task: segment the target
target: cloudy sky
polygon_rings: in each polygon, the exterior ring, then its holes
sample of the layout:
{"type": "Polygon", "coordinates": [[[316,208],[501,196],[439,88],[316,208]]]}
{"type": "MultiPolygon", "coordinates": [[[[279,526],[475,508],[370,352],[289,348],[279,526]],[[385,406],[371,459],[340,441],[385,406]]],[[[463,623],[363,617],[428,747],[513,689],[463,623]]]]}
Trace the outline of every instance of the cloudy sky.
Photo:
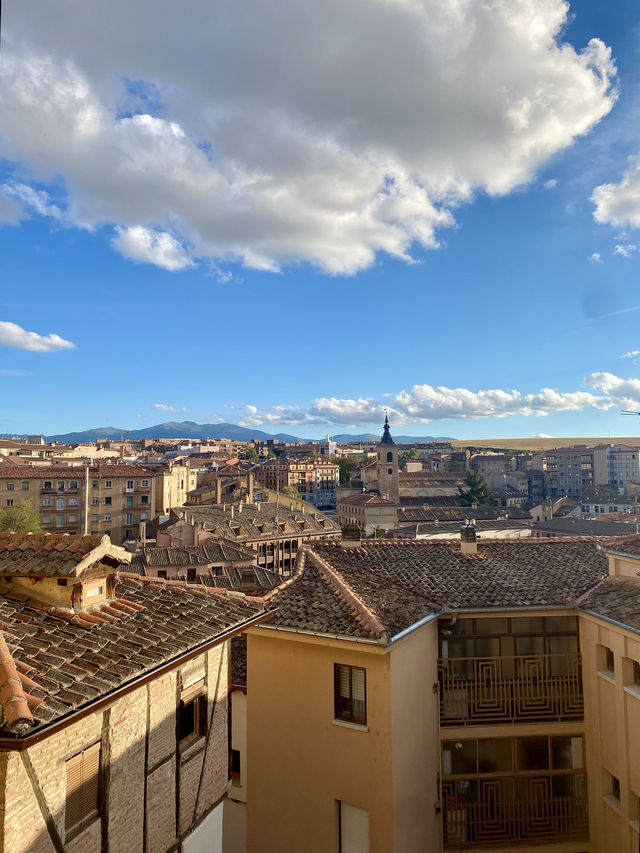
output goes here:
{"type": "Polygon", "coordinates": [[[640,426],[619,411],[640,408],[640,12],[634,2],[526,0],[323,0],[155,2],[153,19],[142,0],[87,3],[80,0],[10,0],[3,4],[0,74],[0,432],[59,432],[111,424],[128,430],[166,420],[227,421],[305,436],[379,427],[385,407],[403,432],[462,437],[634,434],[640,426]]]}

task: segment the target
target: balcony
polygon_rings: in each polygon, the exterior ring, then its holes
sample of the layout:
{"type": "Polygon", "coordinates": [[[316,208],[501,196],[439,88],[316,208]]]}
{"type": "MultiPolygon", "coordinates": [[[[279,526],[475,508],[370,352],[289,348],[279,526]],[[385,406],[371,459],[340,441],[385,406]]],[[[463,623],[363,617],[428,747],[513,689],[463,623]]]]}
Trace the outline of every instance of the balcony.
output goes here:
{"type": "Polygon", "coordinates": [[[490,724],[581,720],[583,716],[583,702],[580,654],[533,655],[493,658],[448,658],[439,660],[440,722],[441,727],[490,724]]]}
{"type": "Polygon", "coordinates": [[[557,842],[584,840],[588,839],[588,814],[585,775],[581,773],[537,775],[525,777],[508,777],[479,780],[452,781],[443,783],[442,790],[443,816],[443,842],[445,848],[456,848],[509,845],[510,850],[515,842],[557,842]]]}

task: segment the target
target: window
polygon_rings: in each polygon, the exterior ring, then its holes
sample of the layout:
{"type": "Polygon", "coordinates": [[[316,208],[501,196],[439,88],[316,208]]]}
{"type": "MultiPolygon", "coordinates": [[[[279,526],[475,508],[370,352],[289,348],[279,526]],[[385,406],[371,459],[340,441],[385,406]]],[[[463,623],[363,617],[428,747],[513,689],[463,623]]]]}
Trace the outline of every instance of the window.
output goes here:
{"type": "Polygon", "coordinates": [[[57,481],[57,491],[60,492],[64,492],[65,488],[65,481],[57,481]]]}
{"type": "Polygon", "coordinates": [[[148,504],[149,502],[149,496],[147,495],[142,495],[141,498],[141,503],[144,504],[148,504]]]}
{"type": "Polygon", "coordinates": [[[393,454],[392,452],[388,452],[387,455],[387,461],[388,463],[392,463],[393,461],[393,454]]]}
{"type": "Polygon", "coordinates": [[[6,487],[8,491],[13,491],[14,489],[14,483],[7,483],[6,487]]]}
{"type": "Polygon", "coordinates": [[[94,489],[98,489],[99,487],[99,481],[97,480],[93,480],[92,483],[92,488],[94,489]]]}
{"type": "Polygon", "coordinates": [[[197,577],[197,573],[195,568],[188,568],[187,571],[187,580],[190,581],[196,581],[197,577]]]}
{"type": "Polygon", "coordinates": [[[100,744],[97,743],[65,761],[66,777],[65,829],[65,842],[69,840],[78,834],[97,818],[99,814],[99,794],[100,744]]]}
{"type": "Polygon", "coordinates": [[[615,663],[613,651],[607,647],[606,652],[606,670],[612,673],[615,671],[615,663]]]}
{"type": "Polygon", "coordinates": [[[8,507],[12,507],[13,505],[13,499],[7,499],[6,502],[6,506],[8,507]]]}
{"type": "Polygon", "coordinates": [[[112,488],[112,480],[105,480],[105,488],[112,488]]]}
{"type": "Polygon", "coordinates": [[[22,490],[29,490],[29,481],[22,481],[21,486],[22,490]]]}
{"type": "Polygon", "coordinates": [[[112,505],[112,499],[110,496],[105,498],[105,505],[110,506],[112,505]]]}
{"type": "Polygon", "coordinates": [[[127,480],[126,483],[126,490],[129,491],[133,491],[134,489],[134,480],[127,480]]]}
{"type": "Polygon", "coordinates": [[[43,524],[48,526],[51,522],[51,516],[47,515],[43,515],[41,518],[43,524]]]}
{"type": "Polygon", "coordinates": [[[75,515],[69,515],[68,517],[68,521],[71,525],[71,523],[76,523],[77,521],[77,516],[75,515]]]}
{"type": "Polygon", "coordinates": [[[52,488],[52,481],[44,481],[43,489],[46,490],[51,490],[52,488]]]}
{"type": "Polygon", "coordinates": [[[140,519],[141,521],[145,521],[148,520],[148,513],[146,512],[141,512],[140,515],[140,519]]]}
{"type": "Polygon", "coordinates": [[[112,518],[111,514],[105,514],[104,517],[104,521],[106,522],[110,522],[112,518]]]}
{"type": "Polygon", "coordinates": [[[148,479],[145,479],[141,480],[141,488],[149,488],[149,481],[148,479]]]}
{"type": "Polygon", "coordinates": [[[76,497],[69,497],[68,502],[69,506],[78,506],[78,498],[76,497]]]}
{"type": "Polygon", "coordinates": [[[131,509],[134,505],[134,501],[133,497],[127,495],[126,500],[126,508],[131,509]]]}
{"type": "Polygon", "coordinates": [[[65,499],[63,498],[57,498],[56,501],[56,508],[58,511],[66,509],[65,508],[65,499]]]}
{"type": "Polygon", "coordinates": [[[368,810],[338,800],[339,846],[340,853],[369,853],[370,848],[369,833],[369,814],[368,810]]]}
{"type": "Polygon", "coordinates": [[[338,664],[334,664],[334,694],[335,718],[339,720],[346,720],[354,723],[366,725],[366,672],[364,668],[338,664]]]}
{"type": "Polygon", "coordinates": [[[157,575],[158,579],[166,579],[167,577],[167,570],[158,570],[157,575]]]}
{"type": "Polygon", "coordinates": [[[89,600],[101,597],[104,595],[104,586],[100,585],[87,590],[85,594],[85,599],[89,600]]]}
{"type": "Polygon", "coordinates": [[[71,482],[70,480],[69,487],[71,489],[78,489],[78,481],[72,480],[71,482]]]}
{"type": "Polygon", "coordinates": [[[206,682],[202,679],[191,686],[182,690],[179,708],[179,734],[180,746],[184,748],[206,734],[207,712],[207,699],[204,691],[206,682]]]}
{"type": "Polygon", "coordinates": [[[43,501],[43,506],[47,507],[51,507],[53,503],[53,502],[52,498],[44,498],[43,501]]]}
{"type": "Polygon", "coordinates": [[[596,645],[596,664],[599,674],[602,675],[612,681],[615,679],[615,657],[612,649],[603,645],[596,645]]]}
{"type": "Polygon", "coordinates": [[[93,523],[97,523],[99,520],[99,515],[95,514],[92,514],[91,517],[91,522],[93,523]]]}
{"type": "Polygon", "coordinates": [[[241,786],[241,755],[240,751],[236,749],[231,749],[231,765],[232,783],[237,786],[241,786]]]}
{"type": "Polygon", "coordinates": [[[125,539],[128,540],[132,540],[133,538],[133,530],[129,529],[125,530],[125,539]]]}
{"type": "Polygon", "coordinates": [[[133,514],[134,513],[126,513],[125,523],[128,524],[132,524],[134,523],[133,514]]]}
{"type": "Polygon", "coordinates": [[[100,502],[99,499],[100,498],[92,498],[91,501],[91,505],[94,506],[98,506],[100,502]]]}

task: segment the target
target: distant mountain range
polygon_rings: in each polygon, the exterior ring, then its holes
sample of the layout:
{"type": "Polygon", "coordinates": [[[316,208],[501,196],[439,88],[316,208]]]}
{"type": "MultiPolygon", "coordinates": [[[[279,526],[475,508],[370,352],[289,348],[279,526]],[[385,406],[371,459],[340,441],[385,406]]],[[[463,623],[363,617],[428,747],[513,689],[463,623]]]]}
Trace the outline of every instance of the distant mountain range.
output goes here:
{"type": "MultiPolygon", "coordinates": [[[[110,426],[70,433],[44,436],[47,442],[57,442],[67,444],[92,443],[99,439],[111,439],[116,440],[123,436],[131,440],[188,438],[193,439],[227,439],[235,441],[243,441],[276,439],[284,443],[308,443],[315,440],[302,438],[283,433],[269,434],[256,428],[248,428],[226,423],[200,424],[190,421],[167,422],[136,430],[125,430],[110,426]]],[[[331,436],[338,443],[379,441],[381,434],[370,433],[354,435],[347,433],[331,436]]],[[[393,436],[397,444],[410,444],[433,441],[446,441],[454,440],[446,437],[431,437],[393,436]]],[[[14,437],[27,438],[26,434],[14,437]]]]}

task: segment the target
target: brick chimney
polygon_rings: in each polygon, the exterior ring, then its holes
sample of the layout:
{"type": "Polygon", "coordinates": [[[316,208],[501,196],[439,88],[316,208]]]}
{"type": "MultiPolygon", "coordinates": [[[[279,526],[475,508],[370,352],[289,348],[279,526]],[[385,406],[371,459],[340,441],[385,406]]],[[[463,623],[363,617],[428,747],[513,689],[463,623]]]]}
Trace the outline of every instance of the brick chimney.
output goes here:
{"type": "Polygon", "coordinates": [[[461,528],[460,534],[461,540],[461,550],[464,555],[477,554],[477,541],[475,525],[473,521],[467,520],[461,528]]]}

